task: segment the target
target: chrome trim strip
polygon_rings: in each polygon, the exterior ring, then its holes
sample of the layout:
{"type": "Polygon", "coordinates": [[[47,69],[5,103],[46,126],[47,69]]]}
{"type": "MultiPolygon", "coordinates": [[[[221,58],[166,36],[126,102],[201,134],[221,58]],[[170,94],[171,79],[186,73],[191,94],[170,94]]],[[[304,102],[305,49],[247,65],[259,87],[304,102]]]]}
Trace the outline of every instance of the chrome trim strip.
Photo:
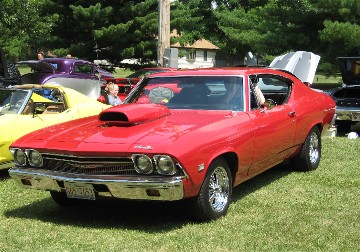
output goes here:
{"type": "Polygon", "coordinates": [[[121,157],[113,156],[83,156],[71,155],[61,154],[45,152],[39,152],[44,156],[51,156],[58,157],[61,159],[71,158],[80,159],[101,159],[105,158],[118,159],[127,159],[131,160],[131,156],[119,156],[121,157]]]}

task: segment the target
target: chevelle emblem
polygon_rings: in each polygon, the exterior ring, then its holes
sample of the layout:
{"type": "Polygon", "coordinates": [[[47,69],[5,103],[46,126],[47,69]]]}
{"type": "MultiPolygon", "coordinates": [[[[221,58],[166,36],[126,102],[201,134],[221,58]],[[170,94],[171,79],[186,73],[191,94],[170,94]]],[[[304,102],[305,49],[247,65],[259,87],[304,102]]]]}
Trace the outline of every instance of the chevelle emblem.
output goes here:
{"type": "Polygon", "coordinates": [[[135,148],[142,149],[151,150],[154,148],[151,146],[147,146],[137,145],[133,147],[135,148]]]}

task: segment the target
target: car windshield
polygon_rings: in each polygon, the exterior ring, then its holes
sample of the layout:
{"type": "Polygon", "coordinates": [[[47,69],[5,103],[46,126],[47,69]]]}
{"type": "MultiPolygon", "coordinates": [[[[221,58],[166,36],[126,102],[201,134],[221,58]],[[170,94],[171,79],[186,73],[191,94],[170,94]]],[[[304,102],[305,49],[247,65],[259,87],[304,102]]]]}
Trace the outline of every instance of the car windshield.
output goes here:
{"type": "Polygon", "coordinates": [[[30,95],[30,91],[24,90],[3,89],[1,89],[0,92],[0,114],[18,114],[23,110],[26,103],[30,95]]]}
{"type": "Polygon", "coordinates": [[[243,78],[235,76],[189,76],[187,77],[155,77],[144,79],[131,93],[125,102],[130,103],[150,103],[161,104],[173,109],[191,109],[214,110],[225,110],[244,111],[244,91],[243,78]]]}

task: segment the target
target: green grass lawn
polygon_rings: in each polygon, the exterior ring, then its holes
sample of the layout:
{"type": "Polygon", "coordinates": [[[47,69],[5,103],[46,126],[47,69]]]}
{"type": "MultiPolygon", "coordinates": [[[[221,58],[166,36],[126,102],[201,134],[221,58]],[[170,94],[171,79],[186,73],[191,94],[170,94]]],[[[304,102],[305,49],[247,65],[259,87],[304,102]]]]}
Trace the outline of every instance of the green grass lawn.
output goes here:
{"type": "Polygon", "coordinates": [[[123,78],[133,73],[135,71],[133,71],[129,69],[120,68],[116,68],[114,74],[113,72],[114,77],[119,78],[123,78]]]}
{"type": "Polygon", "coordinates": [[[38,191],[22,188],[4,174],[0,178],[0,251],[358,251],[360,244],[360,172],[359,167],[360,139],[350,140],[344,137],[338,137],[333,139],[323,139],[323,154],[320,166],[317,170],[306,173],[289,171],[286,165],[280,165],[238,186],[235,190],[228,214],[224,218],[208,223],[193,223],[187,214],[185,206],[179,203],[132,202],[116,200],[106,200],[91,202],[85,206],[70,208],[59,208],[52,200],[47,192],[38,191]]]}
{"type": "Polygon", "coordinates": [[[323,75],[318,74],[316,75],[315,75],[313,84],[312,85],[313,88],[322,89],[322,90],[329,89],[341,86],[342,84],[342,79],[340,75],[333,77],[335,76],[330,77],[326,77],[323,75]]]}

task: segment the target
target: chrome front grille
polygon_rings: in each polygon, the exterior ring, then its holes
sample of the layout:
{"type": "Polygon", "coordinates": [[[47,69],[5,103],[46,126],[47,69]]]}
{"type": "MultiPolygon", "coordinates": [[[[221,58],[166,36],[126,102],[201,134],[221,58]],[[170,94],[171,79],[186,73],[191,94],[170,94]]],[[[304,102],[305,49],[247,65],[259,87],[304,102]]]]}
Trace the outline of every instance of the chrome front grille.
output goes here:
{"type": "Polygon", "coordinates": [[[126,158],[102,157],[86,157],[64,156],[45,154],[43,154],[44,163],[41,169],[59,172],[75,174],[102,175],[130,175],[137,174],[134,167],[133,163],[130,157],[126,158]]]}

